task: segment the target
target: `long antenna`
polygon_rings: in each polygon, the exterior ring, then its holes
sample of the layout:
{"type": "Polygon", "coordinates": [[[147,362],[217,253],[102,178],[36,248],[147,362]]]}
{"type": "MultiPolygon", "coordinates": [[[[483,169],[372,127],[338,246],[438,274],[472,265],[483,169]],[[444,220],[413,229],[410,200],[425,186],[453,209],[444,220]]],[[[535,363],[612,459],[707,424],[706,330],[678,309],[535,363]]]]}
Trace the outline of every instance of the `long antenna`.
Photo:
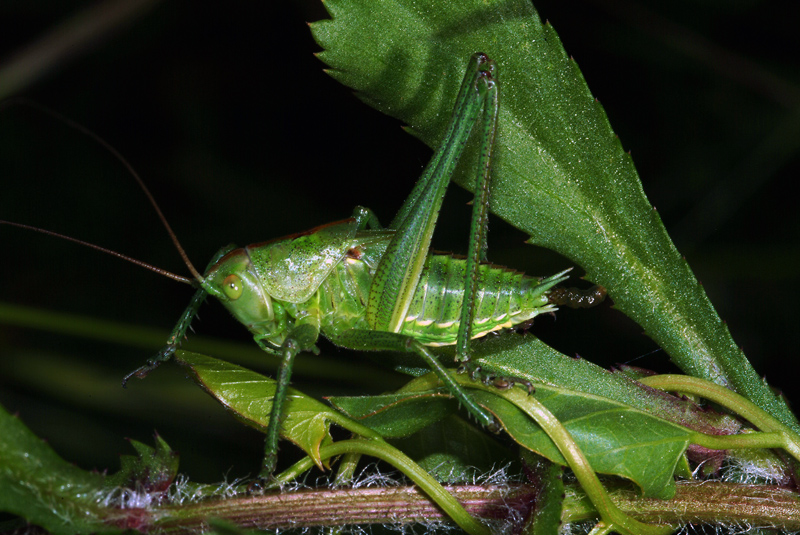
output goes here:
{"type": "MultiPolygon", "coordinates": [[[[11,103],[15,103],[25,105],[44,113],[48,114],[74,129],[89,137],[106,149],[124,166],[135,179],[153,207],[177,250],[195,280],[202,283],[203,277],[193,265],[156,201],[144,182],[132,166],[115,148],[94,132],[58,112],[47,107],[24,98],[19,98],[4,102],[5,107],[11,103]]],[[[182,282],[188,282],[188,279],[132,258],[99,246],[50,231],[20,224],[2,221],[2,223],[23,228],[66,239],[110,254],[182,282]]]]}
{"type": "Polygon", "coordinates": [[[44,229],[24,224],[2,220],[0,220],[0,224],[8,225],[29,230],[67,240],[102,252],[130,262],[134,264],[183,283],[192,285],[192,279],[179,275],[128,256],[106,248],[87,242],[65,235],[44,229]]]}

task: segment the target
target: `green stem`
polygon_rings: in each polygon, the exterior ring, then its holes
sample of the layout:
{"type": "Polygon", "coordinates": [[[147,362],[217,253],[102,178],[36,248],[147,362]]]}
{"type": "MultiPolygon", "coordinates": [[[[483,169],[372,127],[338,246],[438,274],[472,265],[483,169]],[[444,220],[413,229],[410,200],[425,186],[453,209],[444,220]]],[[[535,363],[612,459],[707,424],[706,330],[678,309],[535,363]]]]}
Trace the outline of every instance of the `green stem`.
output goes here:
{"type": "Polygon", "coordinates": [[[769,446],[754,446],[758,447],[777,447],[782,448],[800,462],[800,436],[785,424],[770,415],[754,403],[729,389],[708,381],[691,376],[666,374],[642,378],[641,382],[649,386],[663,390],[674,391],[696,395],[718,404],[751,422],[754,426],[763,431],[770,434],[769,440],[779,438],[769,446]]]}
{"type": "Polygon", "coordinates": [[[338,487],[349,485],[353,481],[356,468],[362,456],[359,454],[346,454],[339,460],[335,478],[333,484],[338,487]]]}
{"type": "MultiPolygon", "coordinates": [[[[117,344],[152,351],[162,345],[167,334],[166,329],[145,327],[122,322],[109,321],[102,318],[28,307],[0,301],[0,323],[92,340],[117,344]]],[[[331,362],[330,356],[318,356],[308,353],[295,364],[294,373],[308,378],[327,379],[371,386],[378,382],[400,386],[396,374],[380,366],[364,363],[360,374],[331,362]]],[[[251,343],[229,342],[206,336],[195,334],[181,345],[184,350],[197,351],[250,367],[277,368],[276,359],[266,354],[251,343]]]]}
{"type": "Polygon", "coordinates": [[[756,432],[733,435],[709,435],[701,433],[692,433],[690,436],[690,442],[703,447],[716,450],[737,449],[746,449],[744,448],[759,449],[784,448],[785,437],[779,433],[771,433],[756,432]]]}

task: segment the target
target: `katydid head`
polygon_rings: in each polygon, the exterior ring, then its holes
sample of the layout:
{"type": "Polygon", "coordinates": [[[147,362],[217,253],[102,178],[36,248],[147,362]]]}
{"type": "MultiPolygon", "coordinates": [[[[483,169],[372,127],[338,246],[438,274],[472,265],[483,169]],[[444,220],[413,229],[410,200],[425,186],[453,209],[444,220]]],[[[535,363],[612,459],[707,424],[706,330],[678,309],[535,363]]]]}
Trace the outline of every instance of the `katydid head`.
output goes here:
{"type": "Polygon", "coordinates": [[[271,297],[264,291],[248,253],[245,248],[238,248],[228,253],[221,258],[208,269],[201,284],[202,288],[210,295],[215,297],[233,314],[236,319],[255,333],[266,334],[274,318],[274,314],[271,297]]]}

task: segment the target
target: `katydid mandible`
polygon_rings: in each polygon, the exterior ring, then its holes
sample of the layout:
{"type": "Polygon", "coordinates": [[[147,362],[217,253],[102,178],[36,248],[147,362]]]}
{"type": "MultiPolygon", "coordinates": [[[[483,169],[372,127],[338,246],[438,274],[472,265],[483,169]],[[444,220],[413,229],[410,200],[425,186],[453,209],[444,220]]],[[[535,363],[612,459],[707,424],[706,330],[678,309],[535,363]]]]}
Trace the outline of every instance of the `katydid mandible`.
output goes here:
{"type": "MultiPolygon", "coordinates": [[[[443,141],[394,220],[384,229],[370,210],[358,206],[352,217],[293,236],[240,248],[229,246],[219,250],[202,276],[192,265],[147,188],[118,152],[82,127],[77,127],[111,150],[129,168],[155,208],[193,276],[196,292],[171,334],[166,346],[143,366],[125,377],[123,385],[133,376],[142,378],[173,356],[206,296],[214,296],[250,331],[260,348],[281,358],[266,439],[262,477],[270,477],[275,467],[282,413],[285,403],[294,359],[301,351],[317,352],[316,343],[321,334],[338,346],[359,350],[383,350],[415,353],[424,360],[446,387],[481,425],[496,431],[498,423],[459,386],[428,347],[455,345],[457,362],[475,377],[480,371],[469,360],[469,340],[527,323],[540,314],[555,311],[558,304],[584,308],[598,303],[605,296],[603,288],[584,293],[572,289],[552,288],[567,278],[567,270],[547,278],[536,278],[486,263],[486,224],[488,214],[491,156],[497,122],[498,92],[494,62],[479,52],[471,57],[443,141]],[[479,151],[467,257],[430,253],[431,239],[446,190],[472,131],[477,128],[479,151]]],[[[185,282],[190,280],[136,261],[145,267],[185,282]]],[[[123,258],[132,259],[84,242],[79,242],[123,258]]],[[[79,240],[44,231],[74,241],[79,240]]]]}

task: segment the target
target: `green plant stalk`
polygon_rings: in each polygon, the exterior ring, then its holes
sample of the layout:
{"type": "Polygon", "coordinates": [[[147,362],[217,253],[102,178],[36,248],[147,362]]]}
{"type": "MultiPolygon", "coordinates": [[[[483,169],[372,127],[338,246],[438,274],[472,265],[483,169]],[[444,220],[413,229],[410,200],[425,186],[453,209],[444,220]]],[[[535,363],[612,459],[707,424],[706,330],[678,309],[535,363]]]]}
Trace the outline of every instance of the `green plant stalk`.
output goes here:
{"type": "MultiPolygon", "coordinates": [[[[800,462],[800,436],[791,428],[769,414],[752,402],[731,390],[710,382],[698,378],[680,375],[665,374],[647,377],[640,380],[644,384],[656,388],[696,395],[716,403],[751,422],[756,427],[770,435],[762,436],[763,441],[776,440],[768,445],[762,445],[754,447],[778,447],[785,450],[800,462]]],[[[737,440],[756,440],[744,438],[748,435],[743,435],[737,440]]]]}
{"type": "Polygon", "coordinates": [[[338,464],[334,481],[334,485],[339,486],[344,486],[349,484],[353,480],[356,468],[361,458],[361,454],[346,454],[341,457],[338,464]]]}
{"type": "MultiPolygon", "coordinates": [[[[333,411],[328,415],[328,419],[332,422],[350,431],[354,434],[371,441],[380,442],[384,442],[382,435],[374,430],[359,423],[347,417],[341,413],[333,411]]],[[[348,453],[356,454],[366,453],[356,450],[348,453]]],[[[398,450],[394,450],[398,453],[403,454],[398,450]]],[[[387,444],[388,447],[392,447],[387,444]]]]}
{"type": "Polygon", "coordinates": [[[692,433],[690,440],[692,443],[709,449],[721,450],[732,449],[756,449],[785,448],[786,439],[783,434],[775,432],[755,432],[750,433],[731,435],[709,435],[701,433],[692,433]]]}
{"type": "MultiPolygon", "coordinates": [[[[74,533],[90,518],[92,532],[129,527],[152,532],[198,532],[207,526],[208,517],[228,518],[243,527],[281,528],[297,522],[300,512],[305,526],[342,525],[361,523],[396,523],[401,510],[403,521],[416,522],[447,520],[444,512],[417,488],[304,490],[256,496],[244,495],[244,489],[236,496],[218,497],[219,485],[191,486],[184,488],[193,497],[205,496],[199,501],[178,499],[168,506],[163,493],[156,493],[157,500],[146,506],[128,508],[101,505],[102,496],[117,495],[120,490],[100,474],[85,472],[62,460],[12,416],[5,414],[0,441],[5,453],[0,476],[6,475],[5,484],[0,486],[0,497],[18,499],[21,488],[35,496],[54,496],[58,506],[52,512],[61,515],[48,525],[58,533],[74,533]]],[[[751,525],[771,525],[788,531],[800,530],[800,497],[793,491],[775,486],[759,486],[712,482],[679,482],[675,500],[644,499],[627,484],[610,484],[609,499],[624,513],[645,522],[664,522],[675,525],[685,522],[745,522],[751,525]]],[[[479,517],[506,518],[510,507],[524,513],[538,494],[538,489],[529,485],[505,485],[501,488],[488,484],[440,488],[443,498],[479,517]]],[[[418,483],[424,485],[429,477],[410,461],[395,455],[392,447],[375,440],[360,439],[322,448],[323,457],[357,452],[409,463],[411,475],[419,471],[418,483]]],[[[594,519],[599,515],[593,504],[578,486],[573,484],[564,503],[562,518],[568,522],[594,519]]],[[[280,476],[286,482],[315,465],[310,458],[280,476]]],[[[32,523],[42,522],[43,518],[30,517],[32,523]]],[[[12,510],[23,512],[25,508],[12,505],[12,510]]]]}
{"type": "MultiPolygon", "coordinates": [[[[111,321],[97,317],[47,310],[0,301],[0,323],[21,327],[144,349],[150,351],[162,346],[169,333],[166,329],[141,326],[128,323],[111,321]]],[[[354,374],[352,369],[344,369],[332,362],[329,357],[307,354],[295,364],[295,373],[310,378],[322,378],[333,381],[357,382],[369,386],[378,382],[400,385],[396,375],[379,366],[364,362],[365,374],[354,374]]],[[[254,367],[276,369],[277,358],[262,351],[256,345],[228,341],[195,334],[182,344],[183,350],[198,351],[241,364],[254,367]]]]}

